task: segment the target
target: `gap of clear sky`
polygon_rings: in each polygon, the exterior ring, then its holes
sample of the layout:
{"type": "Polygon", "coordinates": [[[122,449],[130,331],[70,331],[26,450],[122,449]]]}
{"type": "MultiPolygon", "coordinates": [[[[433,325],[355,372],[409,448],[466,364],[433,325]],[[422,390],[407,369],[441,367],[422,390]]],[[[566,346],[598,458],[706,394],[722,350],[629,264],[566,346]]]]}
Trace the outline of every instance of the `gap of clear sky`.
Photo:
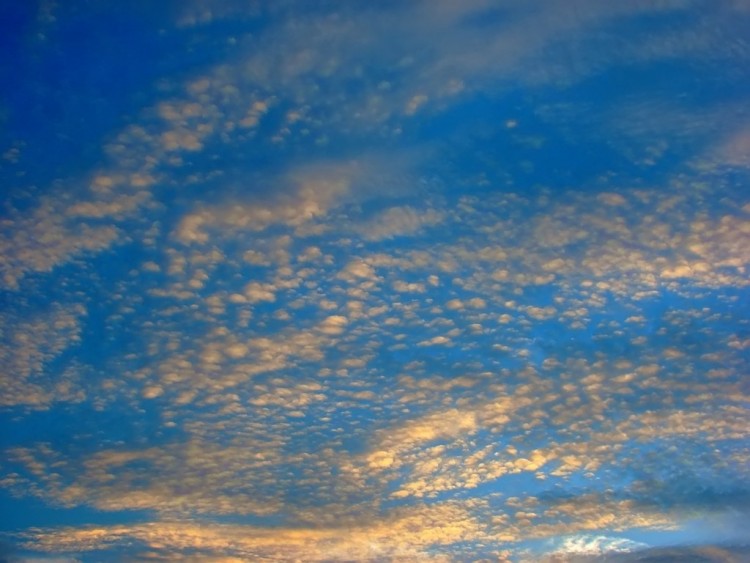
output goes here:
{"type": "Polygon", "coordinates": [[[119,561],[538,561],[747,560],[750,523],[750,291],[750,4],[743,0],[600,1],[420,0],[396,2],[198,0],[139,2],[41,0],[0,4],[0,465],[0,560],[17,563],[119,561]]]}

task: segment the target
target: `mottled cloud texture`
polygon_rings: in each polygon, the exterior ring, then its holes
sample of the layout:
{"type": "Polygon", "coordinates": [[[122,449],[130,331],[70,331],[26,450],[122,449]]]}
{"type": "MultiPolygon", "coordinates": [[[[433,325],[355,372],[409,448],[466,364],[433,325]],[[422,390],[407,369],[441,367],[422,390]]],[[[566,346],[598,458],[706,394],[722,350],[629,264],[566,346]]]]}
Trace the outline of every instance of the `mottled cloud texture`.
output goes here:
{"type": "MultiPolygon", "coordinates": [[[[487,2],[325,3],[192,0],[150,15],[105,6],[97,16],[51,2],[41,3],[27,36],[43,59],[71,48],[65,39],[77,17],[90,26],[110,11],[180,45],[136,60],[148,83],[130,98],[90,101],[113,112],[110,129],[93,140],[76,139],[72,124],[55,117],[22,132],[23,106],[8,101],[9,135],[3,133],[3,180],[10,187],[0,219],[0,416],[7,435],[0,445],[0,500],[19,521],[2,520],[10,561],[186,560],[383,561],[631,561],[643,556],[738,562],[749,554],[742,541],[750,522],[749,392],[750,124],[745,111],[750,49],[744,35],[750,16],[743,2],[487,2]],[[41,155],[64,150],[73,163],[41,155]]],[[[17,79],[16,89],[56,95],[54,75],[17,79]]]]}

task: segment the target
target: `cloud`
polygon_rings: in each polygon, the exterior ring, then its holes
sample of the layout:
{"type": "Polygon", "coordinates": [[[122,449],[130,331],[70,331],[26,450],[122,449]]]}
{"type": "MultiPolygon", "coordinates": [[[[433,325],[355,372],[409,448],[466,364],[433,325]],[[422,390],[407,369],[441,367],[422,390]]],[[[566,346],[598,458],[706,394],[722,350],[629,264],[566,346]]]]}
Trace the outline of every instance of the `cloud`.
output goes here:
{"type": "Polygon", "coordinates": [[[3,340],[0,344],[0,362],[4,366],[0,373],[0,384],[4,390],[0,399],[0,404],[6,407],[23,405],[38,409],[46,409],[56,402],[82,402],[86,396],[76,364],[56,362],[67,350],[74,349],[82,342],[83,323],[87,313],[86,307],[78,302],[65,305],[54,304],[45,310],[24,310],[21,319],[7,312],[0,316],[3,326],[3,340]]]}
{"type": "Polygon", "coordinates": [[[275,287],[270,284],[264,284],[257,282],[249,282],[244,289],[244,296],[249,303],[268,302],[275,302],[276,300],[275,287]]]}
{"type": "Polygon", "coordinates": [[[245,442],[244,446],[224,448],[197,440],[172,444],[159,448],[102,450],[86,458],[80,468],[74,468],[69,460],[47,447],[41,447],[36,450],[18,449],[10,451],[10,459],[38,475],[43,484],[37,495],[64,506],[71,507],[85,504],[104,511],[137,510],[152,510],[165,514],[209,513],[214,514],[268,514],[279,510],[279,500],[271,490],[261,494],[258,488],[272,481],[272,466],[279,461],[276,445],[257,442],[245,442]],[[54,463],[60,473],[53,476],[50,465],[54,463]]]}
{"type": "Polygon", "coordinates": [[[449,440],[471,434],[477,430],[477,422],[476,415],[471,412],[463,412],[453,409],[448,411],[430,413],[420,418],[411,420],[402,425],[391,428],[380,436],[372,448],[372,452],[367,457],[367,463],[372,467],[388,468],[400,465],[404,462],[404,453],[426,445],[437,440],[449,440]]]}
{"type": "Polygon", "coordinates": [[[580,535],[564,538],[559,542],[559,546],[553,551],[551,555],[553,559],[558,559],[565,560],[566,556],[608,556],[615,553],[628,553],[645,549],[649,547],[647,544],[630,540],[625,538],[612,537],[597,535],[580,535]]]}
{"type": "Polygon", "coordinates": [[[185,215],[181,220],[175,231],[176,238],[183,243],[208,243],[211,231],[221,237],[231,236],[243,231],[250,232],[262,231],[275,224],[298,227],[305,223],[324,216],[330,209],[342,203],[342,199],[349,193],[353,176],[356,172],[356,166],[352,164],[330,166],[318,166],[291,172],[287,181],[291,184],[291,189],[273,201],[253,203],[234,201],[217,206],[207,206],[185,215]]]}
{"type": "Polygon", "coordinates": [[[355,260],[349,262],[339,275],[340,278],[352,282],[360,279],[373,280],[377,279],[376,271],[373,266],[363,260],[355,260]]]}
{"type": "Polygon", "coordinates": [[[312,527],[282,528],[262,528],[245,525],[217,524],[197,524],[192,521],[157,521],[141,524],[83,528],[66,528],[28,531],[22,535],[24,548],[44,552],[70,552],[85,553],[114,548],[124,549],[127,555],[138,558],[148,549],[170,556],[235,557],[243,560],[258,558],[301,559],[314,561],[337,560],[367,560],[385,557],[403,559],[425,558],[436,549],[469,540],[485,538],[481,523],[473,516],[470,503],[446,502],[426,506],[401,509],[385,518],[377,518],[365,524],[354,523],[348,526],[344,534],[340,528],[312,527]]]}
{"type": "MultiPolygon", "coordinates": [[[[694,561],[704,563],[733,563],[745,560],[750,552],[750,547],[743,545],[725,545],[701,545],[654,547],[646,547],[623,553],[616,552],[607,554],[607,560],[617,563],[625,563],[633,561],[694,561]]],[[[569,561],[577,563],[600,561],[602,557],[595,555],[582,555],[556,556],[551,557],[553,561],[569,561]]]]}
{"type": "Polygon", "coordinates": [[[114,225],[95,225],[71,220],[66,217],[68,210],[59,200],[43,196],[33,211],[25,213],[14,213],[8,218],[2,220],[2,230],[0,234],[0,270],[3,286],[7,289],[16,291],[20,288],[19,283],[26,275],[33,272],[47,273],[77,257],[100,252],[110,247],[121,235],[114,225]]]}
{"type": "Polygon", "coordinates": [[[407,236],[417,234],[425,228],[437,225],[443,220],[444,216],[439,211],[432,209],[418,210],[410,206],[391,207],[365,222],[357,223],[354,229],[367,240],[376,241],[402,236],[407,236]]]}
{"type": "MultiPolygon", "coordinates": [[[[456,142],[476,97],[506,108],[504,93],[521,85],[548,86],[576,98],[575,82],[628,61],[636,66],[712,51],[726,7],[692,19],[690,2],[534,3],[441,0],[356,9],[349,5],[298,10],[276,3],[250,34],[233,38],[229,58],[181,83],[160,80],[154,103],[111,138],[98,167],[31,196],[1,222],[0,265],[6,289],[15,291],[2,318],[3,399],[12,435],[23,441],[39,409],[105,430],[107,420],[122,420],[126,444],[77,427],[65,449],[41,434],[4,451],[0,486],[60,507],[147,511],[157,519],[133,525],[27,530],[27,548],[45,551],[124,550],[124,557],[359,560],[475,557],[484,548],[489,559],[520,541],[565,536],[565,552],[581,557],[634,546],[611,535],[635,528],[670,529],[684,524],[683,507],[695,512],[746,500],[737,482],[746,477],[747,393],[741,385],[748,341],[737,323],[750,260],[747,200],[715,176],[721,166],[743,167],[744,124],[730,132],[712,128],[737,109],[691,110],[668,97],[609,96],[603,103],[534,108],[530,116],[495,116],[509,154],[486,164],[483,124],[465,147],[456,142]],[[690,174],[652,176],[653,186],[604,173],[592,186],[526,189],[511,172],[493,177],[524,146],[531,164],[545,160],[541,139],[523,135],[534,120],[582,146],[592,139],[639,166],[653,166],[674,150],[663,139],[684,135],[716,142],[692,161],[690,174]],[[682,27],[624,44],[612,24],[664,23],[679,14],[682,27]],[[423,121],[437,116],[449,130],[436,142],[423,121]],[[462,170],[463,159],[476,153],[484,178],[462,170]],[[31,306],[38,298],[60,301],[44,311],[31,306]],[[714,490],[706,483],[720,478],[734,486],[714,490]]],[[[188,2],[176,24],[210,33],[212,21],[255,19],[259,9],[244,2],[188,2]]]]}
{"type": "Polygon", "coordinates": [[[346,317],[339,315],[333,315],[326,318],[318,325],[317,329],[322,333],[328,335],[338,335],[343,333],[348,323],[348,319],[346,317]]]}
{"type": "Polygon", "coordinates": [[[736,130],[732,132],[715,150],[715,158],[722,164],[744,167],[750,166],[750,135],[750,125],[744,124],[736,130]]]}
{"type": "Polygon", "coordinates": [[[450,338],[446,336],[442,335],[438,335],[427,340],[422,341],[417,344],[419,346],[424,346],[445,345],[450,344],[451,342],[450,338]]]}

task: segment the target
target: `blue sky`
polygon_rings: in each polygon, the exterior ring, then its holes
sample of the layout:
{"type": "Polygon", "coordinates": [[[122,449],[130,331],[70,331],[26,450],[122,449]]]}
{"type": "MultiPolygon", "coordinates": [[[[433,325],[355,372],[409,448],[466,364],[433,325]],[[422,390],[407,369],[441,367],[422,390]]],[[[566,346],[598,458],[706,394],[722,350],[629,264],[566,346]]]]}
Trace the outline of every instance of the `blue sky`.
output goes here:
{"type": "Polygon", "coordinates": [[[188,0],[168,3],[7,2],[0,13],[6,62],[0,63],[0,174],[5,187],[0,225],[0,507],[1,556],[10,561],[249,560],[418,560],[583,561],[664,556],[733,561],[748,553],[748,405],[750,224],[747,7],[744,2],[505,2],[303,3],[188,0]]]}

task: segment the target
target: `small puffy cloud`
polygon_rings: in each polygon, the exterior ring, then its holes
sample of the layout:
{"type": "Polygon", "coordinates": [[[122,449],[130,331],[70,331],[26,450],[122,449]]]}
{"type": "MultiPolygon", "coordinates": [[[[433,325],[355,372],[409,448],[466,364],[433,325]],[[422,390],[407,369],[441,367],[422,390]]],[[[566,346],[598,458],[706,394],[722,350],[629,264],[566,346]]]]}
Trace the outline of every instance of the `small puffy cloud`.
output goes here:
{"type": "Polygon", "coordinates": [[[429,339],[418,342],[418,346],[424,346],[445,345],[450,344],[451,340],[447,336],[440,335],[429,339]]]}
{"type": "Polygon", "coordinates": [[[253,303],[264,302],[273,302],[276,300],[275,289],[273,285],[256,282],[250,282],[244,287],[244,292],[247,302],[253,303]]]}
{"type": "Polygon", "coordinates": [[[142,396],[147,399],[151,399],[156,398],[162,395],[164,391],[162,387],[157,385],[151,385],[143,388],[142,396]]]}
{"type": "Polygon", "coordinates": [[[393,287],[394,290],[400,293],[424,293],[426,290],[425,285],[421,283],[408,282],[404,282],[399,280],[399,281],[394,282],[393,287]]]}
{"type": "Polygon", "coordinates": [[[570,262],[561,258],[556,258],[545,262],[542,266],[542,270],[549,272],[559,272],[569,268],[570,262]]]}
{"type": "Polygon", "coordinates": [[[550,306],[542,307],[530,306],[523,309],[528,316],[536,320],[544,320],[552,318],[557,312],[555,308],[550,306]]]}
{"type": "Polygon", "coordinates": [[[466,305],[474,309],[482,309],[486,308],[487,304],[485,300],[479,297],[475,297],[470,299],[466,303],[466,305]]]}
{"type": "Polygon", "coordinates": [[[249,349],[247,345],[240,343],[231,344],[224,349],[224,354],[229,357],[234,359],[238,359],[243,357],[247,355],[249,349]]]}
{"type": "Polygon", "coordinates": [[[449,300],[446,304],[446,309],[451,310],[461,310],[464,308],[464,304],[461,299],[454,298],[456,299],[454,299],[449,300]]]}
{"type": "Polygon", "coordinates": [[[351,282],[361,280],[375,280],[377,277],[375,270],[370,264],[362,260],[353,260],[348,263],[344,269],[340,272],[338,276],[340,279],[344,279],[351,282]]]}
{"type": "Polygon", "coordinates": [[[687,264],[681,264],[664,269],[661,273],[661,277],[666,279],[687,278],[692,277],[693,271],[691,267],[687,264]]]}
{"type": "Polygon", "coordinates": [[[331,335],[338,335],[343,333],[348,324],[348,320],[346,317],[339,315],[332,315],[323,320],[322,322],[317,325],[317,329],[324,334],[331,335]]]}

